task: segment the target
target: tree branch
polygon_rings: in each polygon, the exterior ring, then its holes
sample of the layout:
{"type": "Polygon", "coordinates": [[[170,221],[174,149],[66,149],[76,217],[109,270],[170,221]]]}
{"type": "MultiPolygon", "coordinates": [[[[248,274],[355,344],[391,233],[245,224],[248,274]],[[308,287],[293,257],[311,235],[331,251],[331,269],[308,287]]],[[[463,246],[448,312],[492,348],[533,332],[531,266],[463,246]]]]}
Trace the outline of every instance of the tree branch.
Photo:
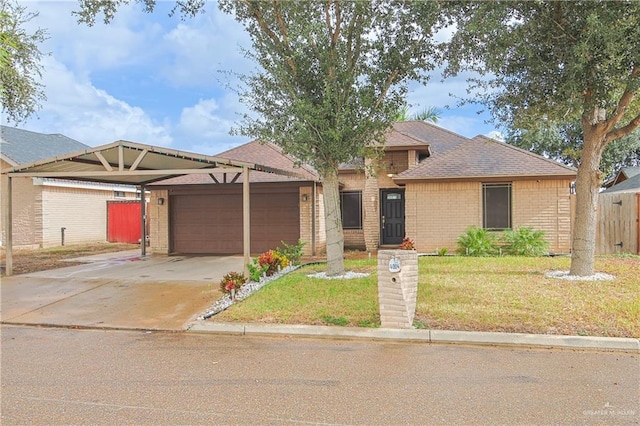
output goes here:
{"type": "Polygon", "coordinates": [[[297,68],[290,54],[291,50],[286,37],[286,27],[281,12],[277,6],[277,1],[273,1],[276,18],[276,22],[278,22],[283,39],[281,40],[275,32],[270,29],[264,18],[264,16],[260,7],[260,2],[245,0],[248,7],[249,14],[254,18],[261,30],[273,43],[277,50],[281,52],[294,78],[297,77],[297,68]],[[280,21],[283,25],[280,26],[280,21]]]}
{"type": "Polygon", "coordinates": [[[621,97],[611,118],[607,122],[606,133],[610,132],[620,120],[621,120],[625,113],[627,108],[633,100],[635,96],[635,91],[630,88],[631,81],[635,79],[640,77],[640,67],[634,65],[629,77],[628,81],[627,86],[621,97]]]}

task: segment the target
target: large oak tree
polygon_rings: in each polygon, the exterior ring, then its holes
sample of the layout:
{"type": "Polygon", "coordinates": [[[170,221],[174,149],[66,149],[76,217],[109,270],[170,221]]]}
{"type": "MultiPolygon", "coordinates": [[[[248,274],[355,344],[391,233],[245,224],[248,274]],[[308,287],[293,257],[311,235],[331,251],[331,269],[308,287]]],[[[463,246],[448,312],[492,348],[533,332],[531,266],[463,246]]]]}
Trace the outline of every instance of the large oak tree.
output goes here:
{"type": "Polygon", "coordinates": [[[576,214],[573,231],[571,275],[586,276],[594,274],[597,201],[602,177],[599,168],[604,149],[612,142],[629,134],[640,126],[639,101],[637,96],[640,86],[640,1],[515,1],[463,2],[452,5],[457,19],[457,30],[451,42],[448,58],[450,75],[465,70],[477,71],[483,77],[472,81],[478,99],[488,105],[496,119],[514,128],[529,128],[532,121],[548,120],[559,123],[576,121],[580,123],[583,139],[576,183],[576,214]]]}
{"type": "MultiPolygon", "coordinates": [[[[434,68],[437,61],[436,43],[433,37],[440,25],[440,2],[421,2],[386,0],[348,1],[341,0],[277,1],[224,0],[219,3],[222,10],[234,16],[251,37],[252,46],[245,51],[260,67],[254,72],[243,76],[244,87],[240,88],[241,98],[251,111],[239,126],[239,133],[277,144],[300,161],[312,165],[319,173],[322,181],[327,245],[328,275],[344,273],[343,251],[343,234],[340,210],[338,172],[339,165],[370,155],[380,148],[398,110],[404,103],[408,81],[425,79],[425,72],[434,68]]],[[[102,11],[107,21],[113,16],[119,2],[83,0],[81,13],[87,23],[92,23],[96,13],[102,11]]],[[[197,13],[202,2],[187,0],[178,4],[189,13],[197,13]]],[[[154,0],[144,0],[148,10],[153,8],[154,0]]]]}

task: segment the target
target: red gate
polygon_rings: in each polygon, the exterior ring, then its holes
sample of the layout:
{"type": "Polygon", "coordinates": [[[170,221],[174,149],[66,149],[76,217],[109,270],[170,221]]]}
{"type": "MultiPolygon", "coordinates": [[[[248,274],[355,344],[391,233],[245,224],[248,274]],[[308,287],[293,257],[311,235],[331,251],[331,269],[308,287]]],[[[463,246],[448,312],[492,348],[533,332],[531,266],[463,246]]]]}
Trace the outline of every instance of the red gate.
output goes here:
{"type": "Polygon", "coordinates": [[[140,242],[141,236],[141,205],[139,200],[133,201],[107,201],[107,238],[109,242],[128,243],[136,244],[140,242]]]}

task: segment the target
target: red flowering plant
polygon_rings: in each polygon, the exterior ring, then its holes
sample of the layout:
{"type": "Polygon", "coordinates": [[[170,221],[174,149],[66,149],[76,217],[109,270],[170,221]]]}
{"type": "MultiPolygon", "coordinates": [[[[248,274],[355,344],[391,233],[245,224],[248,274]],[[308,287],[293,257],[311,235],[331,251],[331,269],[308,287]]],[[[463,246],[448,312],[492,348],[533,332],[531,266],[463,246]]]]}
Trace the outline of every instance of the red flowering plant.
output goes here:
{"type": "Polygon", "coordinates": [[[274,250],[269,250],[261,254],[258,259],[258,264],[265,272],[268,277],[274,274],[278,271],[278,268],[286,268],[289,264],[289,260],[284,256],[280,253],[274,250]]]}
{"type": "Polygon", "coordinates": [[[225,275],[222,279],[220,283],[220,287],[223,292],[227,293],[231,293],[231,291],[235,289],[239,289],[247,280],[242,273],[234,272],[230,272],[225,275]]]}
{"type": "Polygon", "coordinates": [[[415,245],[413,241],[409,237],[405,237],[399,247],[399,249],[404,250],[415,250],[415,245]]]}

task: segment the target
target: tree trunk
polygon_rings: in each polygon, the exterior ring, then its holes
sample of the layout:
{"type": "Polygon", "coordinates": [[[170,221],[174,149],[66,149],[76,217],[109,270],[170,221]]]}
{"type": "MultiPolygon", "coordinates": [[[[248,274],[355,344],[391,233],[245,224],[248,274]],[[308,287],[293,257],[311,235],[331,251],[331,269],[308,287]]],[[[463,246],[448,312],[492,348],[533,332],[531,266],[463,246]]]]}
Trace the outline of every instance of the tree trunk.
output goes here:
{"type": "Polygon", "coordinates": [[[373,163],[371,159],[365,159],[365,186],[362,194],[363,218],[363,229],[366,251],[370,253],[378,249],[380,238],[379,207],[379,187],[376,173],[373,169],[373,163]]]}
{"type": "Polygon", "coordinates": [[[337,170],[334,170],[327,173],[322,177],[324,200],[324,206],[326,226],[327,261],[328,265],[327,271],[327,275],[332,276],[344,274],[344,236],[342,224],[340,205],[339,184],[337,170]]]}
{"type": "Polygon", "coordinates": [[[599,167],[604,145],[603,141],[605,135],[587,126],[583,126],[584,132],[584,141],[580,165],[578,169],[576,181],[576,212],[573,230],[573,241],[570,274],[577,276],[589,276],[594,274],[597,215],[599,191],[601,183],[599,167]]]}

